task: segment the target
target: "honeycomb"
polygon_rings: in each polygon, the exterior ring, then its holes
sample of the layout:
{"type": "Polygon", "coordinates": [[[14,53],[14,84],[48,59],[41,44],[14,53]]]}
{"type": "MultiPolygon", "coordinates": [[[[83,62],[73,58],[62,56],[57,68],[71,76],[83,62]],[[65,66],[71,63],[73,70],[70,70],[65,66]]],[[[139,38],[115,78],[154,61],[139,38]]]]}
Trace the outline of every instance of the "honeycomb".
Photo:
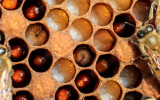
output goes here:
{"type": "Polygon", "coordinates": [[[133,62],[133,60],[141,54],[137,46],[131,42],[133,36],[135,36],[138,29],[132,26],[141,26],[149,13],[151,1],[147,0],[2,0],[0,7],[0,32],[1,36],[0,43],[5,45],[9,45],[11,50],[11,55],[12,67],[14,71],[12,78],[13,92],[14,90],[13,100],[23,100],[21,99],[30,100],[140,100],[143,95],[154,96],[152,97],[160,98],[160,86],[156,78],[152,75],[148,66],[145,61],[141,61],[133,62]],[[128,22],[133,25],[124,24],[128,22]]]}

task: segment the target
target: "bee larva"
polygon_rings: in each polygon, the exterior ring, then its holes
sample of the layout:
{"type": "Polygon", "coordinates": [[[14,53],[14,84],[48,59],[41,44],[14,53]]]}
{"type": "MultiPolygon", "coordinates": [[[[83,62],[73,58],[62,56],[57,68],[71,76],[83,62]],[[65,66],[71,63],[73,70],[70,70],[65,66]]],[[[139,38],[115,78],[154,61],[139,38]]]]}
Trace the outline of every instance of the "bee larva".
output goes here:
{"type": "Polygon", "coordinates": [[[6,47],[1,45],[0,46],[0,96],[1,100],[12,100],[12,82],[11,77],[13,73],[11,66],[11,60],[10,62],[8,51],[6,47]]]}

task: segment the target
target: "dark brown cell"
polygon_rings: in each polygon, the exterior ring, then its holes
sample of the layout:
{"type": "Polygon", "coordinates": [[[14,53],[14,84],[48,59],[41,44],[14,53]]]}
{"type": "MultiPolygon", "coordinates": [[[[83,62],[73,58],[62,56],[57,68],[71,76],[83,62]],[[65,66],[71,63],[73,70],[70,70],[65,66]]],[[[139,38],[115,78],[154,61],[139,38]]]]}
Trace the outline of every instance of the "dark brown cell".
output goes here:
{"type": "Polygon", "coordinates": [[[52,63],[52,57],[50,53],[47,49],[39,49],[32,51],[29,58],[29,63],[32,69],[38,72],[44,72],[48,70],[52,63]]]}
{"type": "Polygon", "coordinates": [[[93,62],[95,58],[96,54],[95,56],[95,53],[92,48],[87,45],[81,45],[77,46],[77,47],[74,51],[73,56],[74,54],[74,59],[77,64],[82,67],[86,67],[90,66],[93,62]]]}
{"type": "Polygon", "coordinates": [[[80,72],[77,76],[75,80],[75,83],[77,87],[81,92],[86,93],[90,93],[94,91],[97,87],[99,83],[99,79],[98,78],[93,71],[89,70],[84,70],[80,72]]]}
{"type": "Polygon", "coordinates": [[[101,55],[98,59],[98,60],[96,64],[96,69],[99,74],[103,77],[107,78],[112,77],[116,74],[117,74],[119,67],[119,60],[114,56],[110,54],[106,54],[108,55],[101,55]]]}
{"type": "Polygon", "coordinates": [[[57,91],[55,96],[55,100],[78,100],[79,98],[79,96],[77,92],[72,86],[66,85],[67,86],[60,87],[57,91]]]}
{"type": "Polygon", "coordinates": [[[19,8],[19,7],[21,4],[23,0],[2,0],[2,2],[1,3],[4,8],[8,10],[13,10],[19,8]]]}
{"type": "Polygon", "coordinates": [[[113,24],[113,28],[117,35],[121,37],[129,37],[133,35],[135,31],[135,28],[136,24],[133,17],[129,14],[120,14],[122,15],[117,15],[113,24]]]}
{"type": "Polygon", "coordinates": [[[43,17],[45,13],[46,9],[46,8],[42,2],[41,0],[29,0],[25,2],[23,8],[23,13],[26,18],[32,21],[41,20],[43,17]]]}
{"type": "Polygon", "coordinates": [[[125,95],[123,100],[141,100],[142,96],[142,94],[135,91],[130,91],[132,92],[127,92],[125,95]]]}
{"type": "Polygon", "coordinates": [[[37,23],[35,24],[33,24],[29,25],[29,26],[26,31],[25,36],[29,44],[33,45],[34,46],[39,46],[45,44],[48,40],[49,36],[49,32],[47,30],[44,26],[43,24],[37,23]]]}
{"type": "Polygon", "coordinates": [[[4,44],[5,40],[5,36],[3,32],[1,30],[0,33],[0,44],[4,44]]]}
{"type": "Polygon", "coordinates": [[[34,100],[33,96],[30,92],[26,91],[17,91],[19,92],[15,92],[17,93],[13,95],[13,100],[34,100]]]}
{"type": "Polygon", "coordinates": [[[93,96],[88,96],[83,99],[85,100],[98,100],[97,97],[93,96]]]}
{"type": "Polygon", "coordinates": [[[25,64],[18,64],[13,66],[14,73],[12,77],[12,83],[13,87],[18,88],[24,87],[28,85],[30,83],[31,77],[31,72],[30,71],[25,64]]]}
{"type": "Polygon", "coordinates": [[[11,59],[13,62],[17,62],[22,60],[25,59],[28,53],[28,47],[24,40],[23,40],[19,38],[12,38],[9,42],[9,43],[11,50],[11,59]]]}

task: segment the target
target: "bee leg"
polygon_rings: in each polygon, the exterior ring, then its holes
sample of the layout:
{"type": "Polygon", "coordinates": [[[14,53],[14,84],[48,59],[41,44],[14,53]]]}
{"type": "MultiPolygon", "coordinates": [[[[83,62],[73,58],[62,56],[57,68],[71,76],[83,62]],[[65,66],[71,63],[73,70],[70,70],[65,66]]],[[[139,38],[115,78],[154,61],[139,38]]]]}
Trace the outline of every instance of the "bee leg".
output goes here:
{"type": "Polygon", "coordinates": [[[148,65],[150,69],[152,74],[155,75],[153,68],[152,64],[153,66],[153,62],[151,62],[151,59],[149,63],[148,61],[148,65]]]}
{"type": "Polygon", "coordinates": [[[149,20],[152,20],[155,15],[155,12],[157,8],[159,1],[153,1],[151,5],[149,16],[149,20]]]}
{"type": "Polygon", "coordinates": [[[147,55],[143,55],[136,57],[137,58],[130,60],[133,62],[141,60],[145,60],[148,59],[149,56],[147,55]]]}

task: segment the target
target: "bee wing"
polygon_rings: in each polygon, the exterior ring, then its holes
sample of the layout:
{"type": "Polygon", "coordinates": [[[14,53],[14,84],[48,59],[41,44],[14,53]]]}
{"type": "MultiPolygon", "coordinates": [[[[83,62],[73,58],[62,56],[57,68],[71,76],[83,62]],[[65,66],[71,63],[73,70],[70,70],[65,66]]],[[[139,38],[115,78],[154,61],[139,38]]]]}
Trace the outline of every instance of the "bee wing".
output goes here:
{"type": "Polygon", "coordinates": [[[147,96],[142,96],[141,100],[157,100],[155,98],[147,96]]]}
{"type": "Polygon", "coordinates": [[[152,59],[154,63],[155,63],[157,68],[158,68],[159,71],[160,69],[160,54],[153,53],[155,52],[154,51],[148,47],[145,46],[145,49],[149,55],[152,59]]]}

